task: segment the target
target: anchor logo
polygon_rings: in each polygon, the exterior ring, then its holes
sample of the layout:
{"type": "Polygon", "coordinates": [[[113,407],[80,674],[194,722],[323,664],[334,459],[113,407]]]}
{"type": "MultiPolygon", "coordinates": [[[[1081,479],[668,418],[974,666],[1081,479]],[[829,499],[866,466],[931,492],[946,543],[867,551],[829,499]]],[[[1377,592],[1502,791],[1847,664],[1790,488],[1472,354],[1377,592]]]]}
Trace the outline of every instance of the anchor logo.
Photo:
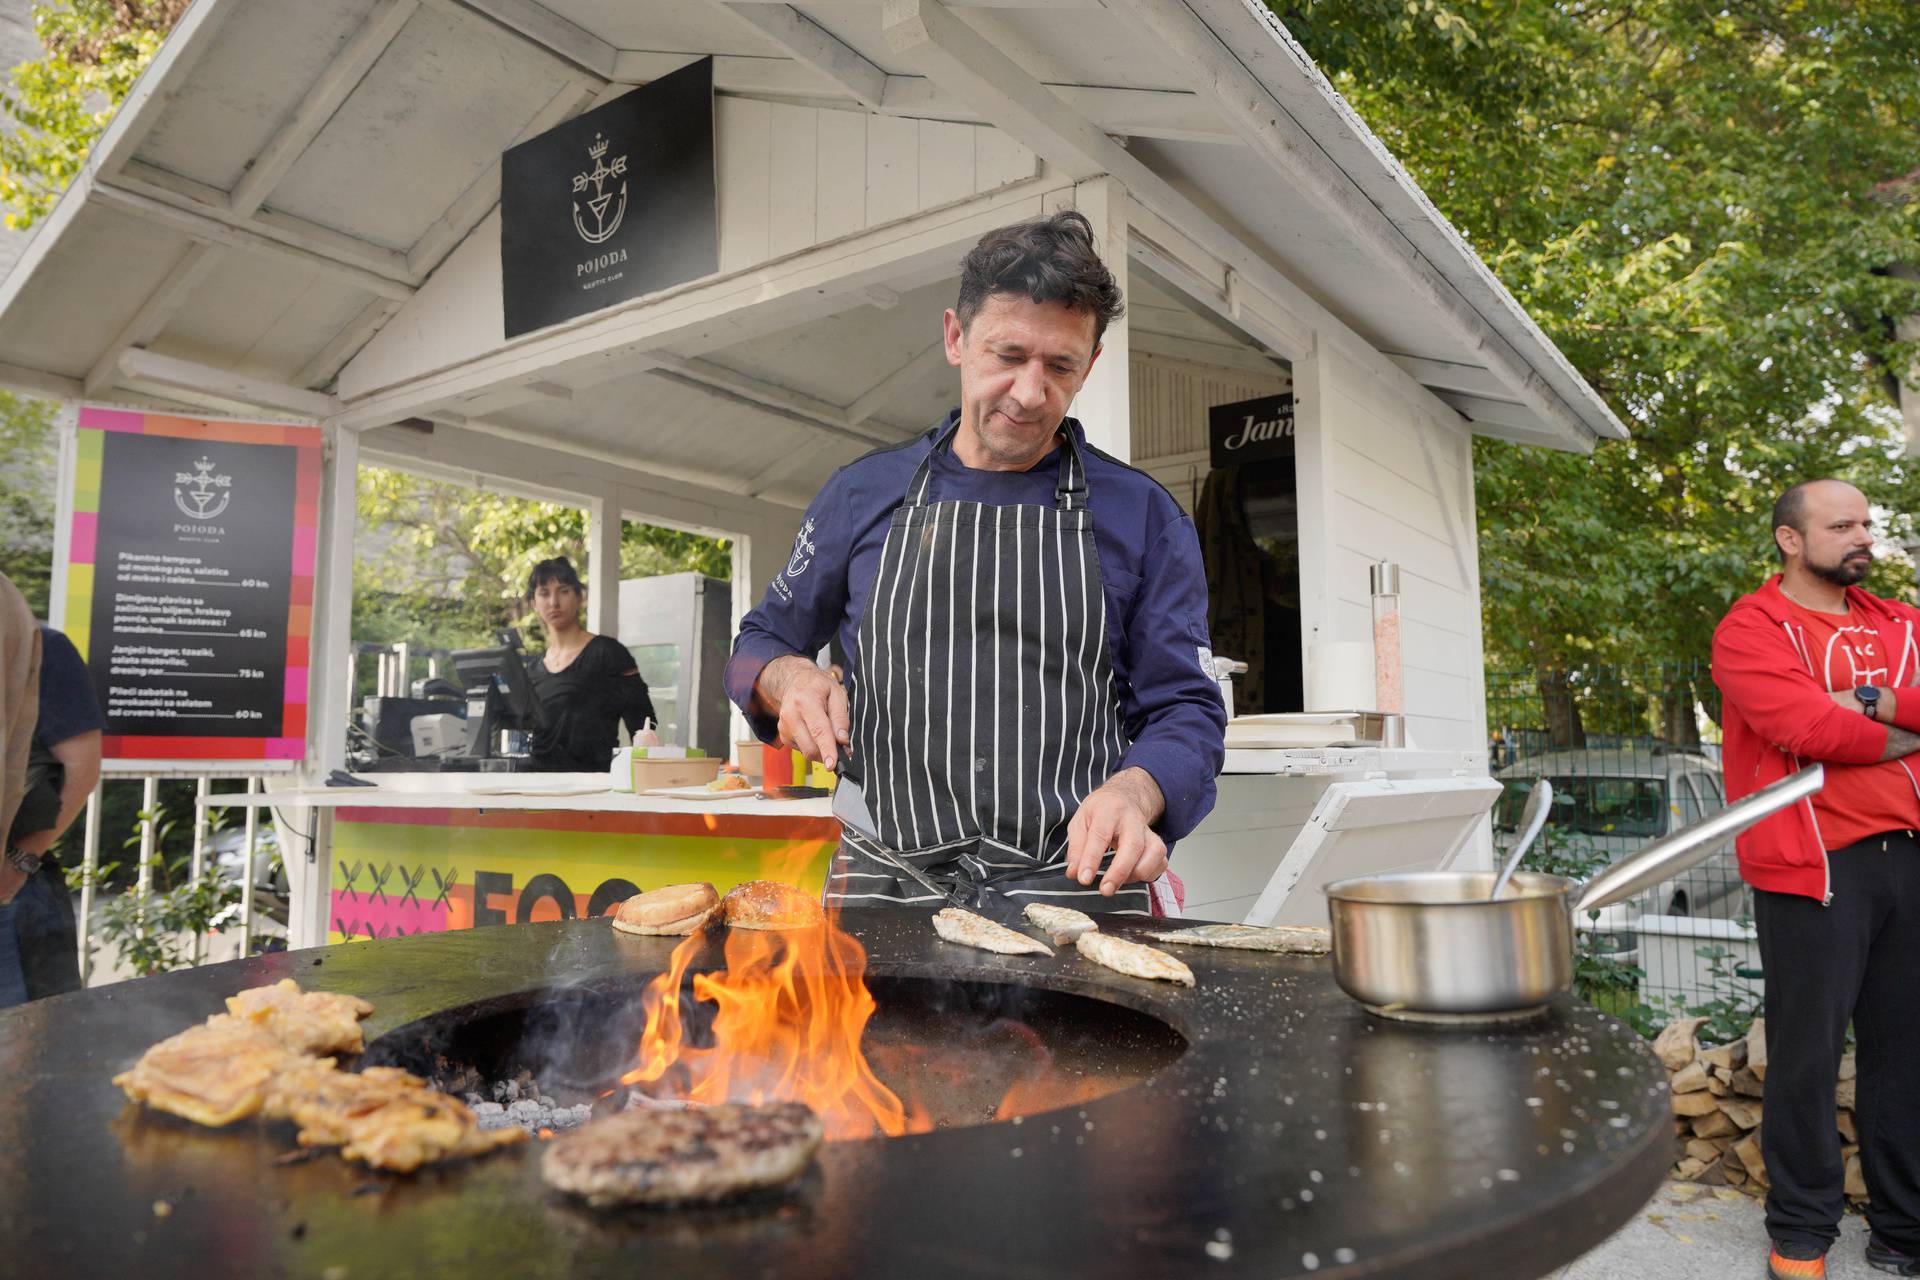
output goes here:
{"type": "Polygon", "coordinates": [[[204,456],[195,462],[196,472],[176,472],[174,484],[174,501],[183,514],[196,521],[207,521],[219,517],[230,503],[232,476],[225,474],[214,474],[211,460],[204,456]]]}
{"type": "Polygon", "coordinates": [[[603,243],[617,232],[627,206],[627,156],[623,154],[608,165],[604,159],[610,144],[597,132],[594,140],[587,149],[593,162],[593,169],[573,175],[572,190],[577,197],[591,186],[593,194],[585,199],[585,206],[593,221],[594,230],[590,230],[583,217],[581,200],[577,199],[572,202],[573,223],[581,239],[591,244],[603,243]],[[606,184],[614,178],[622,179],[617,192],[605,190],[606,184]]]}
{"type": "Polygon", "coordinates": [[[817,553],[817,548],[811,537],[814,527],[814,522],[810,517],[804,523],[796,537],[793,551],[785,571],[787,577],[796,578],[802,575],[810,565],[812,559],[817,553]]]}

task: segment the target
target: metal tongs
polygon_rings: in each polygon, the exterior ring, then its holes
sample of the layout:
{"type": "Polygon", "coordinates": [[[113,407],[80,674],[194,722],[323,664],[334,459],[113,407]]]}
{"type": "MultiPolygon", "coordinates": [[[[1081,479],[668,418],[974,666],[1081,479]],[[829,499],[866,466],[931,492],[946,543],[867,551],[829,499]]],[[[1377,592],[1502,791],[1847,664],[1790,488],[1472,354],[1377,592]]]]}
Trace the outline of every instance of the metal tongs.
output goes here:
{"type": "Polygon", "coordinates": [[[980,882],[958,877],[940,877],[950,882],[944,885],[907,859],[896,854],[874,833],[874,824],[860,784],[846,776],[843,759],[836,768],[837,778],[831,808],[834,817],[856,837],[860,850],[885,864],[956,909],[981,915],[1025,933],[1026,924],[1019,905],[993,885],[994,878],[980,882]]]}

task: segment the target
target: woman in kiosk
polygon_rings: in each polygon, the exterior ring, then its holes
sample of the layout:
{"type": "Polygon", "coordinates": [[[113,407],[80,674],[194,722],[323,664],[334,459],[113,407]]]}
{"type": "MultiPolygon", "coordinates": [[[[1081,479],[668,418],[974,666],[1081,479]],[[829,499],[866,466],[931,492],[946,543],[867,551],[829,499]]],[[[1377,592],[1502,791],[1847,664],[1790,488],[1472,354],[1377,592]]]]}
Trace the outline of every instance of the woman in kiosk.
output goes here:
{"type": "Polygon", "coordinates": [[[542,723],[534,732],[531,748],[534,767],[542,771],[606,772],[611,762],[621,720],[636,735],[655,714],[646,683],[638,674],[633,657],[615,638],[586,631],[580,620],[586,591],[568,558],[555,557],[536,564],[528,579],[527,600],[543,624],[547,642],[543,653],[526,659],[530,682],[541,709],[542,723]]]}

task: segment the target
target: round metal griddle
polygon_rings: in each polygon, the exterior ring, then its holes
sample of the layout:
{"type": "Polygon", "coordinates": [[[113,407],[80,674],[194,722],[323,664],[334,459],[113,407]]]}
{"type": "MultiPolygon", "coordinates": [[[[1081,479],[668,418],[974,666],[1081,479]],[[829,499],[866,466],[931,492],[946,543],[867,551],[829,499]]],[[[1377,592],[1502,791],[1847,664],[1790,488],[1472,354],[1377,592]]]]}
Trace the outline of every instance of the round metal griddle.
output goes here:
{"type": "MultiPolygon", "coordinates": [[[[876,974],[893,978],[1039,987],[1122,1006],[1160,1019],[1187,1041],[1187,1050],[1141,1084],[1062,1110],[920,1136],[827,1144],[809,1175],[787,1195],[717,1209],[599,1212],[570,1203],[539,1180],[539,1144],[406,1177],[379,1175],[331,1154],[288,1165],[292,1127],[251,1121],[213,1132],[130,1106],[108,1080],[152,1042],[218,1011],[226,994],[283,977],[374,1001],[369,1039],[461,1006],[485,1006],[540,987],[637,981],[664,969],[674,940],[624,936],[593,920],[451,932],[254,958],[76,994],[0,1013],[0,1072],[12,1094],[0,1114],[0,1244],[10,1271],[35,1276],[139,1273],[145,1280],[216,1275],[476,1276],[933,1276],[1183,1275],[1496,1277],[1545,1275],[1606,1237],[1652,1195],[1673,1155],[1665,1076],[1639,1039],[1615,1021],[1564,998],[1528,1026],[1468,1029],[1391,1024],[1370,1016],[1333,985],[1326,960],[1180,947],[1200,983],[1195,991],[1113,975],[1069,951],[1055,959],[992,956],[940,942],[922,912],[847,911],[876,974]]],[[[1143,922],[1111,918],[1102,927],[1137,937],[1143,922]]]]}

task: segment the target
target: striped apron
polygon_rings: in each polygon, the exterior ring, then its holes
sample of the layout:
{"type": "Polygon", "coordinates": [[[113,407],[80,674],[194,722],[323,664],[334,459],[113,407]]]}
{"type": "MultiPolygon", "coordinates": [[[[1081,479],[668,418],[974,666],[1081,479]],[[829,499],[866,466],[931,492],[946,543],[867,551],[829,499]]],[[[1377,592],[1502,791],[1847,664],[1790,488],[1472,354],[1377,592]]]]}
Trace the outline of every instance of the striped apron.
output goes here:
{"type": "MultiPolygon", "coordinates": [[[[1107,647],[1104,597],[1083,465],[1071,433],[1064,433],[1054,506],[994,506],[970,502],[928,502],[931,458],[950,445],[957,421],[923,460],[891,522],[859,633],[858,668],[849,679],[850,749],[845,771],[862,787],[879,844],[967,900],[999,895],[1017,905],[1036,901],[1147,915],[1151,898],[1146,884],[1126,885],[1110,898],[1064,875],[1069,821],[1084,798],[1116,771],[1127,741],[1107,647]]],[[[867,839],[846,829],[826,888],[830,906],[939,902],[876,855],[867,839]]]]}

